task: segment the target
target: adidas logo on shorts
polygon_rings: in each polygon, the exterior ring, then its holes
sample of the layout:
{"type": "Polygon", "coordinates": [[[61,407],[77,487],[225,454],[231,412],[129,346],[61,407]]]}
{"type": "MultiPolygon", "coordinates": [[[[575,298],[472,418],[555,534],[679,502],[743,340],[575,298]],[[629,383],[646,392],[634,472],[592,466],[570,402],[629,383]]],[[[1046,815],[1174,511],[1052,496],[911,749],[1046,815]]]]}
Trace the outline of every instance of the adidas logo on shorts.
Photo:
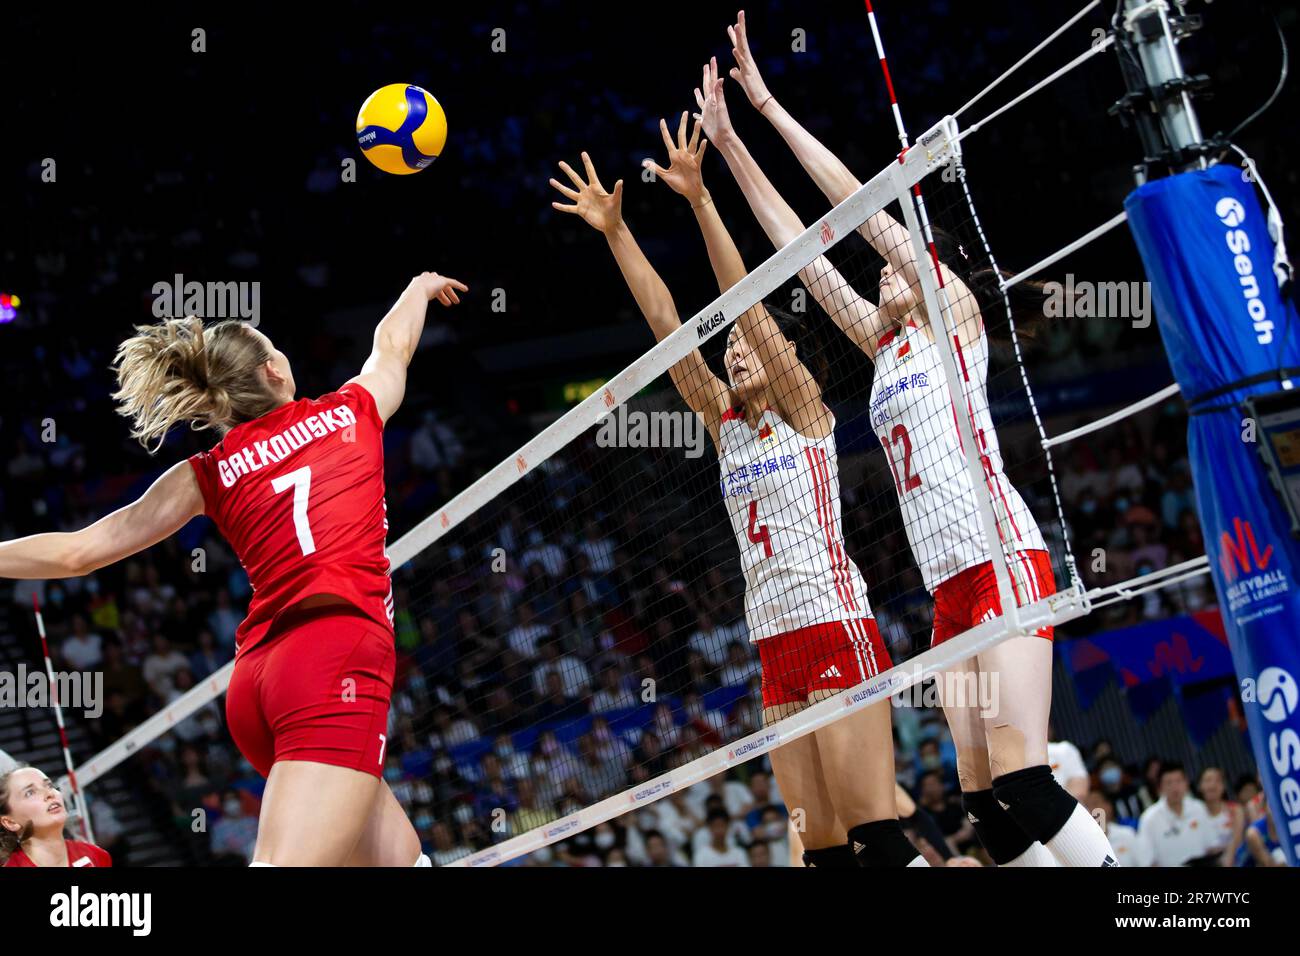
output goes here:
{"type": "Polygon", "coordinates": [[[834,677],[837,678],[842,676],[837,666],[833,665],[831,667],[821,674],[819,679],[825,679],[834,677]]]}

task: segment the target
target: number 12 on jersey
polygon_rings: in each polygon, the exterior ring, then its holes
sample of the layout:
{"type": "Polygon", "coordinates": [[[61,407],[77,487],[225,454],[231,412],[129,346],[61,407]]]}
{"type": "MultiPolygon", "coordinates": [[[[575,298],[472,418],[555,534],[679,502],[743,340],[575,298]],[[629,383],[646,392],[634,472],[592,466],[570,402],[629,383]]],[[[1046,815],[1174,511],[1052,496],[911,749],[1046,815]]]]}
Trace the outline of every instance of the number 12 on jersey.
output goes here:
{"type": "Polygon", "coordinates": [[[895,481],[899,497],[923,485],[920,476],[911,471],[912,445],[906,427],[902,424],[896,424],[889,436],[882,435],[880,439],[886,453],[895,481]],[[895,459],[894,448],[900,445],[902,449],[902,472],[901,476],[895,459]]]}
{"type": "Polygon", "coordinates": [[[272,486],[274,493],[278,495],[291,487],[294,489],[292,513],[299,546],[304,556],[314,553],[316,548],[309,524],[307,513],[311,482],[311,470],[308,465],[273,479],[272,486]]]}

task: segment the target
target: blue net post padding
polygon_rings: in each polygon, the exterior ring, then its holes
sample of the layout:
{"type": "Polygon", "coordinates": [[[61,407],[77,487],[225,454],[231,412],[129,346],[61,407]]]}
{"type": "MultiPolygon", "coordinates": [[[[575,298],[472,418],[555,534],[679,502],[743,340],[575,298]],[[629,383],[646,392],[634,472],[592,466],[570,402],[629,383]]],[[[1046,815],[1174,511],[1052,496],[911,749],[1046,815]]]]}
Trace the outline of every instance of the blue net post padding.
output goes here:
{"type": "Polygon", "coordinates": [[[1253,186],[1236,167],[1223,165],[1147,183],[1130,194],[1124,205],[1151,284],[1158,323],[1177,380],[1190,405],[1189,444],[1199,515],[1256,759],[1276,830],[1290,866],[1297,866],[1300,841],[1300,595],[1295,573],[1300,566],[1300,543],[1291,537],[1289,516],[1272,487],[1241,403],[1245,398],[1282,390],[1290,384],[1278,370],[1300,367],[1300,334],[1294,304],[1284,298],[1273,269],[1274,245],[1253,186]]]}

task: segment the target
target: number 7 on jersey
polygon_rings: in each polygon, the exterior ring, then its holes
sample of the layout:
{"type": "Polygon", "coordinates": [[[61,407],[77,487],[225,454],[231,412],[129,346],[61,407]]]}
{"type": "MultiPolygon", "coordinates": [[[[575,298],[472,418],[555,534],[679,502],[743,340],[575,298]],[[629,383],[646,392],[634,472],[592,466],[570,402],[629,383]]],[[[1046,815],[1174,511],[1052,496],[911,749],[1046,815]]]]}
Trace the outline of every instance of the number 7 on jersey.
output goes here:
{"type": "Polygon", "coordinates": [[[307,513],[311,482],[311,470],[308,465],[273,479],[272,484],[273,492],[278,495],[293,486],[294,491],[292,511],[295,529],[300,547],[304,556],[312,554],[316,549],[309,523],[307,513]]]}

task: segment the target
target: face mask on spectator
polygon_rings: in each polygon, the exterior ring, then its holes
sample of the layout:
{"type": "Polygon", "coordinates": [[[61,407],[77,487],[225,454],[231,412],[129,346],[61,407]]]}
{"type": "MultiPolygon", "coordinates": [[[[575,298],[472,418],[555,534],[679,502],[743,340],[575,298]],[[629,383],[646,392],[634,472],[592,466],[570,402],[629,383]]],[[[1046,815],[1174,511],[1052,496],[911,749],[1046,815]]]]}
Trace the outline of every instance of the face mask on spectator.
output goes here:
{"type": "Polygon", "coordinates": [[[427,815],[423,815],[416,818],[414,825],[419,830],[426,830],[431,829],[433,822],[433,818],[427,815]]]}
{"type": "Polygon", "coordinates": [[[1125,512],[1128,510],[1130,503],[1128,499],[1121,497],[1115,501],[1116,512],[1121,513],[1125,512]]]}
{"type": "Polygon", "coordinates": [[[638,816],[638,825],[641,830],[650,830],[655,829],[658,822],[656,813],[649,811],[642,811],[638,816]]]}
{"type": "Polygon", "coordinates": [[[505,758],[513,755],[514,750],[511,744],[507,743],[503,743],[495,746],[495,752],[499,758],[505,758]]]}
{"type": "Polygon", "coordinates": [[[231,816],[238,815],[241,810],[241,806],[240,801],[236,798],[231,798],[226,800],[223,806],[223,810],[225,814],[231,816]]]}
{"type": "Polygon", "coordinates": [[[1099,779],[1104,786],[1112,787],[1117,787],[1121,784],[1122,778],[1122,770],[1117,767],[1108,767],[1100,772],[1099,779]]]}
{"type": "Polygon", "coordinates": [[[400,781],[402,776],[400,768],[385,768],[384,775],[385,780],[392,782],[400,781]]]}
{"type": "Polygon", "coordinates": [[[607,849],[613,846],[616,842],[615,834],[611,831],[603,831],[597,833],[595,837],[595,843],[598,848],[603,849],[607,849]]]}
{"type": "Polygon", "coordinates": [[[474,816],[472,807],[467,804],[461,803],[455,810],[453,815],[457,822],[464,824],[470,822],[474,816]]]}

